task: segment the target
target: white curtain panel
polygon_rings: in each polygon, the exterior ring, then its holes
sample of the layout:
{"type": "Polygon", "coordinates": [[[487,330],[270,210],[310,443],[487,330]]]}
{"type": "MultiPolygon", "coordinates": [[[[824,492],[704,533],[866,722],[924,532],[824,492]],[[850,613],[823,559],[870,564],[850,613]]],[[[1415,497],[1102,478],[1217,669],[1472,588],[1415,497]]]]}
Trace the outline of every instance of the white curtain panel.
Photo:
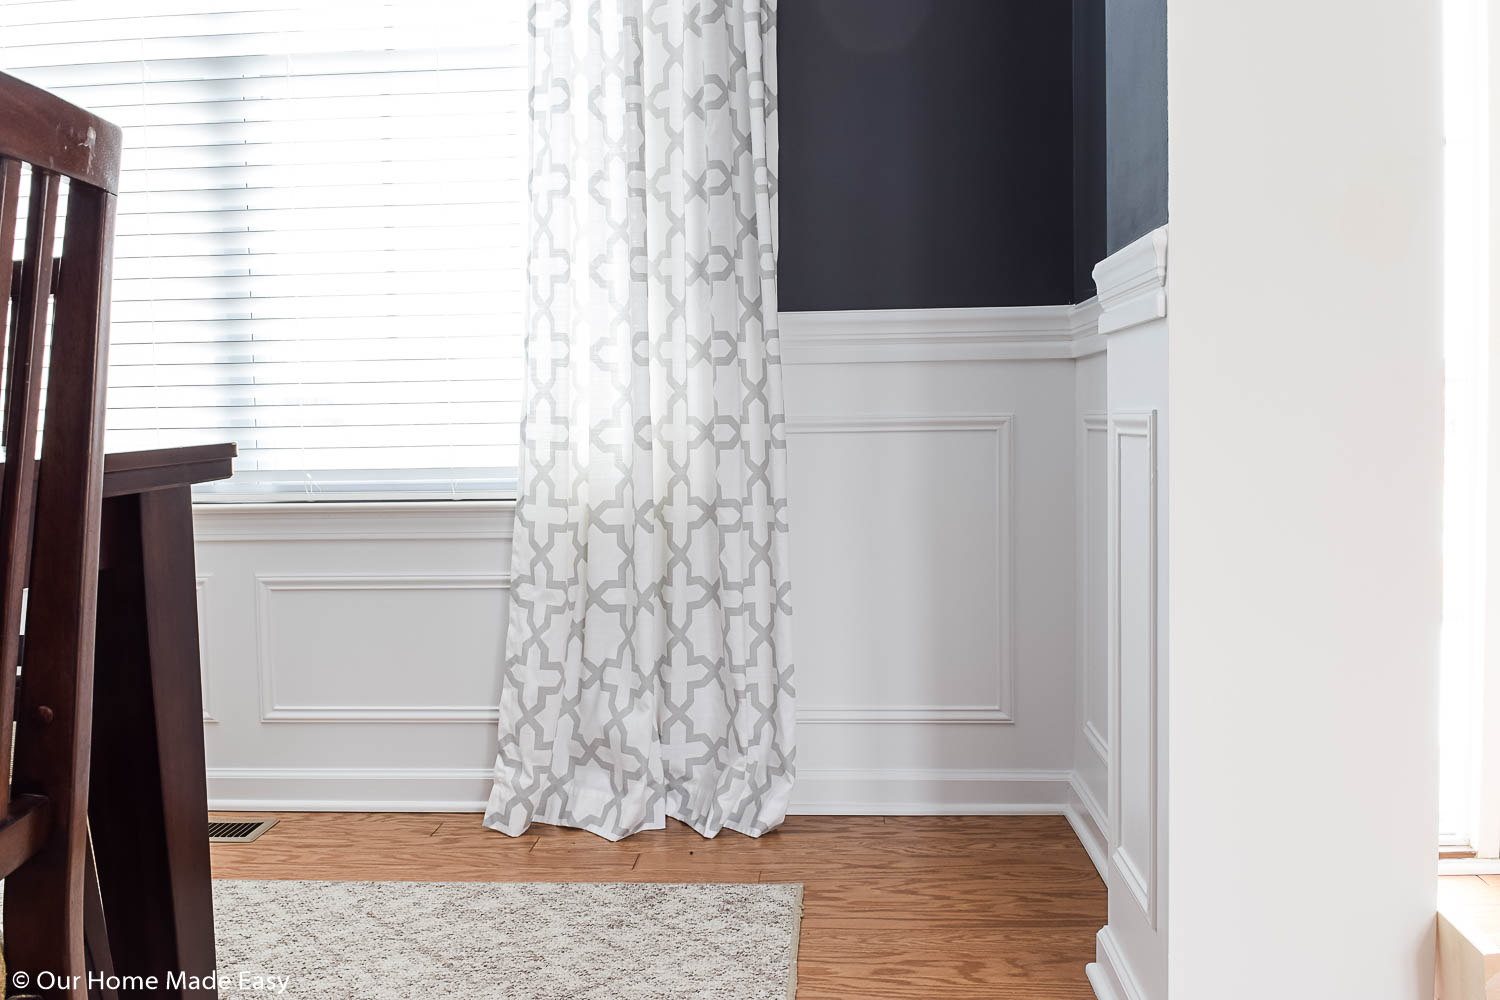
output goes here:
{"type": "Polygon", "coordinates": [[[484,823],[514,836],[536,821],[585,828],[613,841],[676,817],[708,837],[725,828],[760,836],[784,819],[794,775],[794,692],[789,640],[785,425],[775,289],[777,152],[774,0],[535,0],[532,6],[532,204],[524,425],[496,777],[484,823]]]}

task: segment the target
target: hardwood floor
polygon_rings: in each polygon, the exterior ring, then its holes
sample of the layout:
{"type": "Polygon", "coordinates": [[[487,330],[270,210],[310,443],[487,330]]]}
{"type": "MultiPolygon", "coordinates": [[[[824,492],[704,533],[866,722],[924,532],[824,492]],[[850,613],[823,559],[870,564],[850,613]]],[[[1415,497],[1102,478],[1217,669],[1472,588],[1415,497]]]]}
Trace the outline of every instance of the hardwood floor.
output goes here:
{"type": "Polygon", "coordinates": [[[1105,888],[1065,819],[1054,816],[935,817],[791,817],[780,830],[757,840],[729,833],[708,841],[672,820],[667,830],[644,832],[615,845],[585,832],[538,825],[523,838],[512,839],[482,828],[478,815],[281,813],[278,825],[250,845],[212,845],[214,877],[251,879],[556,881],[801,882],[804,886],[804,914],[799,952],[798,1000],[865,998],[1093,998],[1083,968],[1094,956],[1094,935],[1106,920],[1105,888]]]}

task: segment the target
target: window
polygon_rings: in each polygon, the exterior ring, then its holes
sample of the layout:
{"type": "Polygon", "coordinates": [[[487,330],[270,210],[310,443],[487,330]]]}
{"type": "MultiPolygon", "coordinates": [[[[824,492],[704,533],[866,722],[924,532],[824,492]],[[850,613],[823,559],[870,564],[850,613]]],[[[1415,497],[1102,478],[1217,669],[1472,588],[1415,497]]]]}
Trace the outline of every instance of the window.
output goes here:
{"type": "Polygon", "coordinates": [[[526,4],[515,0],[151,0],[8,0],[0,6],[0,67],[123,126],[125,146],[117,224],[109,375],[108,448],[122,450],[233,440],[241,447],[234,480],[208,486],[200,500],[494,496],[513,491],[518,443],[525,254],[527,53],[526,4]]]}
{"type": "Polygon", "coordinates": [[[1443,605],[1440,688],[1440,844],[1472,850],[1485,859],[1500,855],[1500,769],[1494,755],[1500,735],[1500,717],[1494,712],[1496,650],[1485,635],[1492,584],[1487,580],[1490,547],[1500,541],[1494,503],[1497,497],[1490,460],[1490,428],[1496,415],[1489,387],[1491,282],[1489,68],[1486,5],[1478,0],[1444,0],[1444,288],[1445,430],[1443,532],[1443,605]]]}

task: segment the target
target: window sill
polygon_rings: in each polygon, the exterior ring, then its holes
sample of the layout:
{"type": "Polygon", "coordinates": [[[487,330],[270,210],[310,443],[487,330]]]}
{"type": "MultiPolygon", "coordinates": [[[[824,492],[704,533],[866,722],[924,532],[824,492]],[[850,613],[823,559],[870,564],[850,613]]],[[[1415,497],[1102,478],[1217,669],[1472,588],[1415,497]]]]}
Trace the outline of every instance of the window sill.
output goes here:
{"type": "Polygon", "coordinates": [[[195,540],[200,543],[276,541],[443,540],[508,540],[512,536],[515,502],[512,498],[484,500],[383,500],[355,501],[195,502],[193,506],[195,540]]]}

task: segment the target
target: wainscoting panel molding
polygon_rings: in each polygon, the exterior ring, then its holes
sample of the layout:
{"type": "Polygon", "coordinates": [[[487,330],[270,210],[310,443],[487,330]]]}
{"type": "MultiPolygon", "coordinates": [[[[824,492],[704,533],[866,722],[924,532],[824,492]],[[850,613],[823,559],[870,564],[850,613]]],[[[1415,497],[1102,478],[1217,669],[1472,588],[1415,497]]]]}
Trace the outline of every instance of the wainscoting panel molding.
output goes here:
{"type": "Polygon", "coordinates": [[[213,714],[211,693],[212,683],[209,659],[210,653],[204,623],[207,619],[207,605],[205,599],[206,586],[211,578],[207,575],[200,573],[195,576],[195,604],[199,627],[200,678],[203,720],[205,724],[217,724],[218,720],[213,714]]]}
{"type": "Polygon", "coordinates": [[[1111,859],[1154,927],[1156,902],[1155,884],[1157,829],[1157,569],[1155,413],[1149,412],[1110,414],[1109,422],[1108,656],[1111,700],[1111,732],[1118,734],[1118,750],[1111,758],[1108,811],[1112,819],[1111,859]]]}
{"type": "Polygon", "coordinates": [[[1083,414],[1079,500],[1082,522],[1079,538],[1083,557],[1078,585],[1083,622],[1079,633],[1083,666],[1080,698],[1082,731],[1087,744],[1101,762],[1107,764],[1110,758],[1110,677],[1107,642],[1107,547],[1108,417],[1103,411],[1090,411],[1083,414]]]}
{"type": "MultiPolygon", "coordinates": [[[[884,485],[887,493],[904,487],[900,506],[910,510],[922,502],[922,494],[948,475],[943,466],[962,468],[977,488],[963,498],[973,502],[932,527],[946,532],[928,536],[922,544],[956,555],[976,550],[993,554],[990,560],[943,560],[950,568],[952,585],[930,594],[925,615],[908,615],[904,631],[894,626],[903,619],[900,605],[918,596],[892,587],[873,564],[869,573],[845,574],[833,561],[838,555],[821,548],[831,535],[846,551],[857,546],[857,538],[839,536],[850,524],[827,524],[802,572],[813,577],[811,595],[805,588],[798,599],[801,610],[824,626],[814,633],[812,655],[829,663],[856,651],[868,679],[858,690],[831,691],[818,679],[800,684],[799,723],[1013,723],[1012,482],[1012,414],[973,414],[960,416],[924,415],[829,417],[789,421],[788,433],[800,437],[826,436],[827,455],[813,459],[820,468],[834,468],[854,455],[854,468],[844,468],[839,484],[855,486],[859,493],[833,496],[834,507],[852,508],[885,481],[883,457],[896,456],[914,475],[884,485]],[[972,703],[934,703],[928,699],[893,704],[885,698],[893,691],[943,691],[959,686],[978,688],[972,703]],[[953,684],[911,671],[908,667],[924,648],[950,666],[953,684]],[[892,601],[889,613],[877,617],[891,623],[883,635],[857,634],[872,605],[892,601]],[[882,699],[859,704],[847,700],[833,701],[840,693],[882,699]],[[852,452],[855,434],[870,451],[867,456],[852,452]],[[935,601],[953,605],[947,609],[933,606],[935,601]]],[[[861,668],[850,662],[848,668],[821,675],[843,679],[861,668]]],[[[915,553],[901,564],[916,563],[915,553]]]]}
{"type": "Polygon", "coordinates": [[[413,723],[496,722],[498,718],[495,678],[499,668],[509,575],[416,575],[256,576],[257,664],[261,697],[261,723],[359,722],[413,723]],[[445,679],[476,677],[489,696],[474,704],[430,703],[430,692],[441,685],[445,679]],[[291,679],[301,691],[323,687],[330,701],[286,705],[278,695],[278,675],[283,689],[291,679]],[[372,689],[407,690],[412,696],[398,703],[348,703],[339,699],[372,689]],[[403,671],[372,671],[367,668],[383,653],[407,668],[403,671]],[[465,605],[454,602],[457,594],[478,595],[465,605]]]}

